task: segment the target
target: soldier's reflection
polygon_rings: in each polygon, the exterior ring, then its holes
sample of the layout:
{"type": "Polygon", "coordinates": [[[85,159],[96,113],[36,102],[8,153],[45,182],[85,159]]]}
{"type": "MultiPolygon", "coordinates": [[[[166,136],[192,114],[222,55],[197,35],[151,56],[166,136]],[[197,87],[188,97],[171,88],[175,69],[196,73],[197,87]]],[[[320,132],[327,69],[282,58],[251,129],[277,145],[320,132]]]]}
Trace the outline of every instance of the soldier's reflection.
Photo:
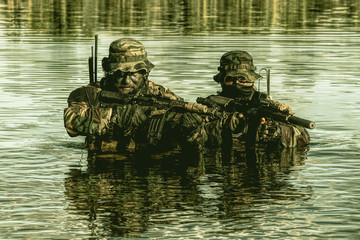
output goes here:
{"type": "Polygon", "coordinates": [[[265,152],[258,149],[254,149],[238,152],[234,151],[231,156],[223,156],[222,167],[223,187],[224,191],[223,202],[224,214],[228,217],[240,219],[244,222],[250,216],[248,221],[251,222],[251,217],[259,214],[258,210],[255,210],[255,206],[261,206],[266,205],[272,201],[283,200],[292,200],[295,198],[306,200],[312,194],[308,190],[304,191],[292,186],[287,179],[286,175],[290,173],[294,166],[299,166],[303,164],[305,159],[305,154],[308,148],[289,148],[281,151],[265,152]]]}
{"type": "Polygon", "coordinates": [[[70,202],[69,210],[79,214],[83,214],[88,216],[91,230],[99,234],[110,236],[131,236],[137,233],[145,231],[148,228],[150,216],[164,209],[178,209],[178,202],[196,202],[199,197],[193,175],[197,175],[198,164],[198,160],[181,162],[186,159],[179,159],[177,155],[163,156],[157,159],[146,156],[124,157],[120,160],[115,158],[120,156],[97,157],[89,153],[88,158],[87,170],[74,169],[69,172],[69,177],[65,180],[66,195],[70,202]]]}
{"type": "MultiPolygon", "coordinates": [[[[250,214],[256,200],[263,199],[265,195],[271,198],[281,197],[286,198],[286,192],[281,196],[269,196],[269,192],[280,191],[288,191],[290,185],[279,176],[288,173],[291,166],[302,164],[304,151],[287,150],[275,153],[263,153],[257,150],[234,152],[230,154],[225,154],[218,150],[197,157],[193,156],[189,157],[179,153],[173,153],[167,156],[152,157],[144,156],[130,156],[115,160],[116,156],[97,157],[89,153],[88,158],[87,169],[73,169],[68,173],[69,177],[65,180],[66,196],[70,201],[69,210],[88,217],[90,230],[96,235],[133,237],[140,233],[157,224],[182,224],[166,213],[170,210],[181,212],[185,209],[192,209],[192,214],[187,218],[192,219],[200,217],[205,221],[203,217],[240,219],[251,222],[256,213],[250,214]]],[[[299,195],[299,197],[306,197],[307,193],[292,193],[287,196],[299,195]]]]}

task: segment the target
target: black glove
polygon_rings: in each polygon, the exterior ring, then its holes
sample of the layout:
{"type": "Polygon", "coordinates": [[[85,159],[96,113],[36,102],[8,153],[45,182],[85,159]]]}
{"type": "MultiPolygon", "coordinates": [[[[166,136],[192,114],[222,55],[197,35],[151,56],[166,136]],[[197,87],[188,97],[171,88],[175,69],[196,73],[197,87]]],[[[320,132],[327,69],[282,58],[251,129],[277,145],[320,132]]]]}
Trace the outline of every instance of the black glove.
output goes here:
{"type": "MultiPolygon", "coordinates": [[[[270,119],[261,118],[260,120],[260,124],[258,128],[258,133],[259,141],[264,142],[272,142],[276,141],[280,138],[281,134],[281,131],[279,123],[270,119]]],[[[291,127],[287,125],[285,128],[290,129],[286,132],[288,132],[289,136],[292,131],[293,130],[289,128],[291,127]]]]}
{"type": "Polygon", "coordinates": [[[135,105],[131,105],[127,104],[128,105],[120,105],[113,108],[113,121],[118,127],[128,129],[132,129],[136,128],[146,121],[149,118],[151,111],[155,109],[154,107],[146,106],[135,105]]]}
{"type": "Polygon", "coordinates": [[[199,114],[195,113],[186,112],[181,116],[180,123],[181,127],[183,127],[187,129],[191,129],[192,130],[197,128],[203,121],[203,119],[199,114]]]}
{"type": "Polygon", "coordinates": [[[236,133],[235,134],[240,132],[243,131],[245,124],[245,118],[243,114],[238,112],[235,112],[231,114],[225,119],[225,128],[228,128],[232,133],[236,133]]]}

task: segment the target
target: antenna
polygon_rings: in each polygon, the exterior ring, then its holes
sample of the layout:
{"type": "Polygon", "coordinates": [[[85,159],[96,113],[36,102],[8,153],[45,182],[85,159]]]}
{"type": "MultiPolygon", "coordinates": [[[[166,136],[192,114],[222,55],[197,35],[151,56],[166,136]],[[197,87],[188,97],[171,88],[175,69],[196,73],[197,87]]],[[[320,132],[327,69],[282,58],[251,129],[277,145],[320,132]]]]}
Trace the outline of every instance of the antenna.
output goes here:
{"type": "Polygon", "coordinates": [[[91,85],[94,81],[93,65],[94,58],[93,55],[93,45],[91,48],[91,55],[88,59],[89,73],[89,81],[91,85]]]}
{"type": "Polygon", "coordinates": [[[97,63],[98,47],[98,36],[96,33],[95,38],[95,49],[94,64],[94,80],[96,84],[97,81],[97,63]]]}
{"type": "MultiPolygon", "coordinates": [[[[267,95],[270,99],[270,69],[264,68],[263,68],[259,71],[259,75],[263,69],[266,73],[267,81],[267,95]]],[[[260,90],[260,81],[259,83],[259,92],[260,90]]]]}

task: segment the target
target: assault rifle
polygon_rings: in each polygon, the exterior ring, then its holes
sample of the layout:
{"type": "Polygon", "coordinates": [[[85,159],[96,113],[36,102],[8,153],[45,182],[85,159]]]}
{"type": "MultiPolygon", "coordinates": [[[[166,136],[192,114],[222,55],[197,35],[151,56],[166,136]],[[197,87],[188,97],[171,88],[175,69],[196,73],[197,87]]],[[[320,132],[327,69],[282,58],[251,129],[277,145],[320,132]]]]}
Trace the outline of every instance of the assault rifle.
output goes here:
{"type": "Polygon", "coordinates": [[[140,95],[135,97],[131,97],[125,98],[122,94],[115,92],[104,90],[102,90],[99,97],[100,101],[107,103],[124,105],[125,104],[131,104],[129,105],[137,104],[141,106],[152,106],[157,109],[151,112],[150,123],[149,128],[147,134],[147,138],[150,145],[156,146],[160,140],[162,135],[162,131],[165,121],[165,113],[169,110],[173,110],[177,112],[190,112],[197,113],[203,115],[207,115],[216,116],[221,113],[215,109],[209,108],[205,105],[197,103],[187,102],[177,100],[173,100],[166,98],[158,97],[151,95],[140,95]]]}
{"type": "Polygon", "coordinates": [[[216,114],[215,110],[205,105],[198,103],[188,102],[177,100],[173,100],[166,98],[158,97],[151,95],[141,95],[134,97],[127,97],[127,98],[123,95],[119,93],[105,90],[100,91],[100,100],[104,102],[110,103],[121,104],[137,104],[141,106],[153,106],[160,111],[155,113],[165,112],[161,110],[167,110],[171,108],[175,108],[179,109],[180,108],[186,111],[202,114],[207,114],[209,115],[216,114]]]}
{"type": "Polygon", "coordinates": [[[214,107],[219,106],[227,112],[232,112],[236,111],[245,114],[243,115],[262,117],[268,117],[274,120],[285,123],[290,123],[310,129],[312,129],[316,126],[314,122],[309,120],[294,116],[294,112],[287,106],[275,101],[269,99],[265,93],[256,92],[251,100],[245,99],[234,99],[216,95],[213,95],[207,98],[197,98],[197,102],[205,105],[214,107]]]}

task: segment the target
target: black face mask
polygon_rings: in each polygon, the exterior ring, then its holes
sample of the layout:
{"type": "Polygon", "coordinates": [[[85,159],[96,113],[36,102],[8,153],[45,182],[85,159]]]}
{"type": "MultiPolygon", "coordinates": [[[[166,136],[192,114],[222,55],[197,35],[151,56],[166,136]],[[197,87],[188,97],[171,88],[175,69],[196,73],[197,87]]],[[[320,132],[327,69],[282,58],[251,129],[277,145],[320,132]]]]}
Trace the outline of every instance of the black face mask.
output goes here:
{"type": "Polygon", "coordinates": [[[244,77],[232,77],[228,76],[223,80],[222,85],[222,95],[227,97],[234,98],[250,98],[255,90],[252,82],[247,81],[244,77]]]}
{"type": "Polygon", "coordinates": [[[253,86],[243,86],[239,84],[234,84],[236,85],[222,85],[222,95],[227,97],[234,98],[244,98],[251,97],[251,96],[255,90],[253,86]]]}

